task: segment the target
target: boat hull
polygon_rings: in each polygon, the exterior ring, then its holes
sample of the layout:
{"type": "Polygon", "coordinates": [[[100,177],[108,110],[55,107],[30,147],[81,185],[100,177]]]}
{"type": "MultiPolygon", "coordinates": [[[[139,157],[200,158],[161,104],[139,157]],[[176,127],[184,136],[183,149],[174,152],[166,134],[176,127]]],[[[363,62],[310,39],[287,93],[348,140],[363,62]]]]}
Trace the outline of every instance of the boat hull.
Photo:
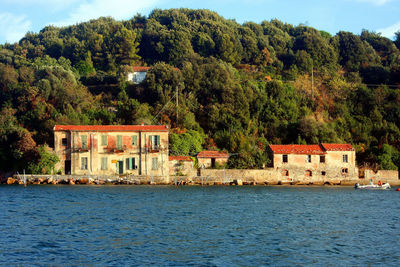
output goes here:
{"type": "Polygon", "coordinates": [[[361,185],[357,183],[357,184],[354,185],[355,189],[361,189],[378,190],[386,190],[391,188],[389,183],[386,183],[380,186],[381,185],[376,185],[372,184],[368,185],[361,185]]]}

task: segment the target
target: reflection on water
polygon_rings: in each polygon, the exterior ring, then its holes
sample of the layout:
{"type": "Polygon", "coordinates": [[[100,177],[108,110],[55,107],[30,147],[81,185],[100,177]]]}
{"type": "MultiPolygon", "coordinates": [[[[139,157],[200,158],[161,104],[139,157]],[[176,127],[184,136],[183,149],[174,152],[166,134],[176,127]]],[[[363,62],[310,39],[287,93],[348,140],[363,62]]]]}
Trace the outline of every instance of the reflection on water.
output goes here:
{"type": "Polygon", "coordinates": [[[351,188],[320,187],[300,188],[278,187],[192,187],[98,186],[0,186],[0,193],[0,248],[0,265],[199,265],[210,265],[214,266],[239,265],[245,266],[266,265],[291,266],[296,265],[323,265],[364,266],[373,265],[398,266],[400,262],[399,244],[400,236],[400,191],[357,191],[351,188]]]}

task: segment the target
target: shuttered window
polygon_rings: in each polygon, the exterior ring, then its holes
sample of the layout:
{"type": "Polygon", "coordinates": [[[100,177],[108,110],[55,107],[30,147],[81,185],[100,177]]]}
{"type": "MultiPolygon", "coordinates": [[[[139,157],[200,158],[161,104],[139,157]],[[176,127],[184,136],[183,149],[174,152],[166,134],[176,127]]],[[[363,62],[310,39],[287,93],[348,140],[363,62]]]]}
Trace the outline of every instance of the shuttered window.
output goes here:
{"type": "Polygon", "coordinates": [[[132,136],[132,144],[133,146],[137,146],[137,136],[135,135],[136,136],[132,136]]]}
{"type": "Polygon", "coordinates": [[[136,169],[135,158],[127,158],[126,161],[126,166],[128,167],[125,167],[129,170],[133,170],[136,169]]]}
{"type": "Polygon", "coordinates": [[[88,158],[86,157],[82,157],[81,160],[81,169],[83,170],[87,170],[88,168],[88,158]]]}
{"type": "Polygon", "coordinates": [[[117,145],[116,143],[117,149],[121,150],[122,148],[122,136],[121,135],[117,135],[117,145]]]}
{"type": "Polygon", "coordinates": [[[149,142],[151,147],[154,148],[158,148],[160,145],[160,136],[158,135],[150,135],[149,138],[149,142]]]}
{"type": "Polygon", "coordinates": [[[152,170],[158,170],[158,158],[153,158],[152,161],[152,170]]]}
{"type": "Polygon", "coordinates": [[[107,142],[108,144],[107,140],[108,141],[107,139],[107,135],[102,135],[101,138],[101,145],[103,146],[107,146],[107,142]]]}
{"type": "Polygon", "coordinates": [[[101,170],[106,170],[108,169],[107,162],[107,157],[102,157],[101,160],[101,170]]]}
{"type": "Polygon", "coordinates": [[[81,137],[82,149],[87,149],[88,147],[87,139],[87,135],[82,135],[81,137]]]}

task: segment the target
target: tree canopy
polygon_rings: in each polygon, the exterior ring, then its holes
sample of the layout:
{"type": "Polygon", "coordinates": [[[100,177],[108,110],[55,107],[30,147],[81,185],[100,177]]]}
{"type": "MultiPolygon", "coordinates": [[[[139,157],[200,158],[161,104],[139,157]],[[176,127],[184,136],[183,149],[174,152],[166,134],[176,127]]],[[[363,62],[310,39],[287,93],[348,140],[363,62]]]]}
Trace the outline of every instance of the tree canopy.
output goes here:
{"type": "Polygon", "coordinates": [[[56,160],[44,148],[44,144],[53,145],[53,125],[58,124],[168,124],[172,129],[170,149],[173,155],[193,155],[203,149],[222,149],[232,154],[228,166],[239,168],[261,168],[267,164],[266,148],[268,144],[295,143],[346,142],[356,146],[359,165],[368,164],[383,168],[398,168],[400,164],[400,70],[399,31],[394,41],[364,29],[360,35],[342,31],[333,36],[326,32],[303,25],[291,25],[275,19],[270,21],[238,23],[208,10],[176,9],[162,10],[156,9],[147,17],[137,15],[124,22],[105,17],[66,27],[47,26],[38,33],[29,32],[17,43],[0,45],[0,159],[1,172],[27,169],[37,172],[48,172],[56,160]],[[145,80],[140,84],[132,84],[125,78],[133,66],[151,66],[145,80]]]}

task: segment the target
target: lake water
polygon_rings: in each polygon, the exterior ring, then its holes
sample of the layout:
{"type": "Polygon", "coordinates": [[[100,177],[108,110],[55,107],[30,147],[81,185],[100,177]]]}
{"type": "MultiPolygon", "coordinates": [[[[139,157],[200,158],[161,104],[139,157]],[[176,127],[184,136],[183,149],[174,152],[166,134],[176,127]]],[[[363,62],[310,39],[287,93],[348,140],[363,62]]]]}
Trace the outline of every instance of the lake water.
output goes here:
{"type": "Polygon", "coordinates": [[[27,186],[0,186],[0,266],[7,266],[100,266],[154,265],[187,266],[257,266],[262,265],[285,266],[400,266],[400,191],[363,191],[340,187],[199,187],[137,186],[27,186]]]}

